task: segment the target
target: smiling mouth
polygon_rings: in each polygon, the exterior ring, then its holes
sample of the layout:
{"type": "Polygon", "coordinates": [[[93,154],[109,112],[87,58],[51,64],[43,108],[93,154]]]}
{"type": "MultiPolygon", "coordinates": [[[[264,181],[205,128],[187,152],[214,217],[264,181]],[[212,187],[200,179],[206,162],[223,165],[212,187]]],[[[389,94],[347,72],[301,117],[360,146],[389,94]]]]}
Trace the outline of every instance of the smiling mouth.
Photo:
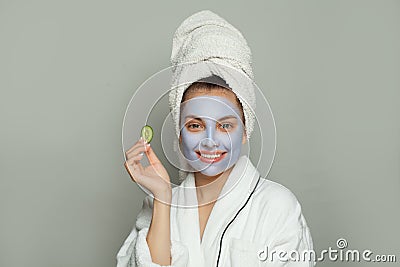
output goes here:
{"type": "Polygon", "coordinates": [[[217,162],[224,158],[227,152],[223,151],[205,152],[206,151],[199,152],[201,151],[195,151],[197,155],[200,160],[206,163],[212,163],[217,162]]]}

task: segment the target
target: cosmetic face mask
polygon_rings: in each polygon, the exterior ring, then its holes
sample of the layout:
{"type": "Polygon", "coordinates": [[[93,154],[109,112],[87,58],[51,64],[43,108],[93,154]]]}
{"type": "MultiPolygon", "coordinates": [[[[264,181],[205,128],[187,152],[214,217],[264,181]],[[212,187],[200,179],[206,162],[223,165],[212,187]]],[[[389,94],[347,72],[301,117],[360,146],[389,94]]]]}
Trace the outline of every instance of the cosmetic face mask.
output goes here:
{"type": "Polygon", "coordinates": [[[215,176],[225,171],[231,167],[236,163],[240,156],[243,137],[244,126],[240,116],[240,111],[236,104],[233,103],[225,97],[209,95],[202,95],[190,99],[181,104],[180,121],[182,152],[189,165],[196,171],[198,171],[208,176],[215,176]]]}

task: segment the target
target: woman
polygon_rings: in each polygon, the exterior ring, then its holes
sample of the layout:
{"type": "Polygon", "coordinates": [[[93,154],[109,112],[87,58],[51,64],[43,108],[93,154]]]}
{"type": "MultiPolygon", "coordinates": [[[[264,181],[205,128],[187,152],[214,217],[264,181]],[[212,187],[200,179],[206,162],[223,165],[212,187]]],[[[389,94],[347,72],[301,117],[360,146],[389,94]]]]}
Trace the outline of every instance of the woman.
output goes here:
{"type": "MultiPolygon", "coordinates": [[[[313,266],[313,260],[289,258],[291,254],[313,249],[311,236],[297,199],[289,190],[277,183],[261,178],[257,170],[246,155],[241,155],[241,146],[248,141],[254,121],[251,111],[254,104],[254,93],[247,87],[236,85],[231,75],[213,66],[208,69],[211,75],[206,76],[202,71],[189,72],[200,76],[193,83],[178,87],[170,92],[170,106],[173,111],[179,144],[189,169],[183,182],[179,187],[171,188],[169,175],[155,154],[150,145],[140,138],[126,153],[125,167],[134,181],[151,192],[154,198],[147,196],[143,203],[143,207],[137,218],[136,224],[117,255],[118,266],[313,266]],[[151,164],[145,169],[140,162],[145,153],[151,164]]],[[[190,57],[194,53],[197,60],[217,63],[224,60],[243,72],[246,77],[252,77],[248,47],[240,33],[223,19],[209,11],[203,11],[193,15],[183,22],[175,34],[172,58],[173,64],[191,62],[190,57]],[[222,36],[227,40],[224,44],[214,41],[222,36]],[[239,54],[235,47],[238,43],[244,46],[239,54]],[[199,44],[204,46],[199,56],[199,44]],[[223,45],[227,45],[228,49],[219,50],[223,45]],[[213,34],[223,28],[225,32],[213,34]],[[209,44],[204,48],[207,39],[209,44]]],[[[174,71],[175,77],[181,76],[185,71],[176,67],[174,71]]]]}

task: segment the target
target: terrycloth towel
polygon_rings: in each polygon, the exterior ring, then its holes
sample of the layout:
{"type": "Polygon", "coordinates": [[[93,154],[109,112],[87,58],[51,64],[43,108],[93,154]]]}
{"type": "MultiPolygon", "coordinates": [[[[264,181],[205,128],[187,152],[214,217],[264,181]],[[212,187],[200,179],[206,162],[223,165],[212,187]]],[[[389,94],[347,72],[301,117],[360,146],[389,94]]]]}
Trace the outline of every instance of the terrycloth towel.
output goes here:
{"type": "MultiPolygon", "coordinates": [[[[251,62],[251,51],[243,35],[234,27],[225,20],[216,14],[208,10],[204,10],[196,13],[183,21],[174,34],[171,58],[172,70],[172,74],[171,89],[169,93],[169,105],[177,137],[180,135],[180,106],[184,91],[193,83],[200,80],[205,81],[208,77],[218,76],[223,79],[236,95],[242,105],[245,119],[245,128],[247,139],[249,139],[254,128],[255,114],[254,110],[256,106],[254,77],[251,62]]],[[[185,178],[185,171],[190,169],[179,150],[179,145],[176,139],[174,147],[178,155],[181,167],[180,176],[181,180],[185,178]]]]}

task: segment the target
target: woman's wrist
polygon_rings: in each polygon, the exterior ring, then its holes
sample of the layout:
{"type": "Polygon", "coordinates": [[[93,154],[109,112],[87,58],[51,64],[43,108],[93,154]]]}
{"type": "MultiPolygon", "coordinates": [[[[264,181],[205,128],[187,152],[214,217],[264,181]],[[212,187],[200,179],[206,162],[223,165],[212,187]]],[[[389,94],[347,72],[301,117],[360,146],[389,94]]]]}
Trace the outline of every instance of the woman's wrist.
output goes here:
{"type": "Polygon", "coordinates": [[[165,185],[163,186],[158,188],[158,190],[153,191],[154,200],[158,200],[157,201],[170,204],[171,203],[172,195],[172,190],[170,185],[165,185]]]}
{"type": "Polygon", "coordinates": [[[172,197],[172,190],[167,188],[161,192],[154,194],[154,205],[168,205],[168,207],[171,203],[172,197]]]}
{"type": "Polygon", "coordinates": [[[151,256],[153,262],[160,265],[171,265],[171,254],[170,219],[170,210],[171,194],[167,193],[166,194],[158,195],[154,197],[153,207],[153,211],[151,223],[146,238],[147,244],[148,244],[151,256]]]}

